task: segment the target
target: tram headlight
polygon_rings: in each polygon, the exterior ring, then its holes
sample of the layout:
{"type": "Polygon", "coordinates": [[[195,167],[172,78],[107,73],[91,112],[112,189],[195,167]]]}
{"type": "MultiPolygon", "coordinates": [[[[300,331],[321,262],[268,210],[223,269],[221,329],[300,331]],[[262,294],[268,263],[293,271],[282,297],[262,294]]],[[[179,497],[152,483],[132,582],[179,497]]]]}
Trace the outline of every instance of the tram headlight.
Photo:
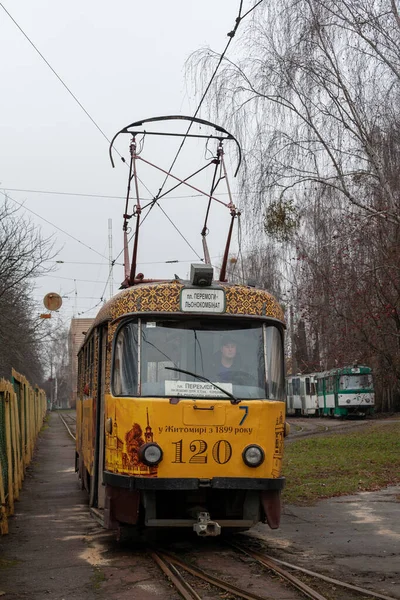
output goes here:
{"type": "Polygon", "coordinates": [[[147,443],[140,447],[139,451],[139,455],[140,461],[149,466],[154,466],[160,463],[163,457],[163,452],[161,448],[158,444],[154,443],[147,443]]]}
{"type": "Polygon", "coordinates": [[[249,445],[243,450],[242,457],[245,464],[250,467],[258,467],[264,461],[265,455],[263,450],[260,446],[256,445],[249,445]]]}

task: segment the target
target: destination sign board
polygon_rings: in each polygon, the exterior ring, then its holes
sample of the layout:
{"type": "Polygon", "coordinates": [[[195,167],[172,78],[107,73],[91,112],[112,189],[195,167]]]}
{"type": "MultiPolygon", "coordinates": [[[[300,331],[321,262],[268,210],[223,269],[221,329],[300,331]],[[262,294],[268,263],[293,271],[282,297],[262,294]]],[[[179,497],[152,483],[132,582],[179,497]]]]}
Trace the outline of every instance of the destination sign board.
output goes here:
{"type": "MultiPolygon", "coordinates": [[[[165,394],[168,396],[193,396],[205,398],[226,397],[225,394],[211,383],[198,381],[196,382],[179,381],[173,380],[167,380],[165,383],[165,394]]],[[[224,382],[225,383],[217,383],[218,386],[223,389],[232,394],[232,384],[224,382]]]]}
{"type": "Polygon", "coordinates": [[[191,288],[181,290],[181,296],[180,300],[182,312],[209,313],[223,313],[225,310],[225,292],[221,289],[199,288],[191,288]]]}

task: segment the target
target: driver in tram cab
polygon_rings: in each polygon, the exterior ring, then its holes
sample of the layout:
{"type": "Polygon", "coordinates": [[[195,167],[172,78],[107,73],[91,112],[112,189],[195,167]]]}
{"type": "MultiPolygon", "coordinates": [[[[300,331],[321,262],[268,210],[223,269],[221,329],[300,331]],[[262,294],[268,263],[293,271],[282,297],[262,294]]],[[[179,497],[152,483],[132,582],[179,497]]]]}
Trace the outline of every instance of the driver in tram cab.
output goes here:
{"type": "Polygon", "coordinates": [[[234,337],[230,334],[226,334],[222,337],[220,352],[216,353],[214,364],[214,380],[220,382],[235,382],[235,374],[244,370],[243,369],[242,362],[237,349],[237,343],[234,337]]]}

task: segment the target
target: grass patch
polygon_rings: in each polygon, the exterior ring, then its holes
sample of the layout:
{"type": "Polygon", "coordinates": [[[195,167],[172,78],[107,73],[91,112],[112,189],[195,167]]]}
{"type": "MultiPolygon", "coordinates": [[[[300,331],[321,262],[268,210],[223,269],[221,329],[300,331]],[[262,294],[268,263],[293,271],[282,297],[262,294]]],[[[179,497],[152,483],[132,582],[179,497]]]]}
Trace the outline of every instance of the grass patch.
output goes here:
{"type": "Polygon", "coordinates": [[[13,560],[8,559],[0,558],[0,569],[7,569],[15,566],[22,562],[16,559],[11,559],[13,560]]]}
{"type": "Polygon", "coordinates": [[[101,585],[101,583],[105,581],[106,577],[104,573],[100,568],[96,567],[95,566],[94,571],[94,572],[91,578],[93,587],[96,589],[100,589],[101,585]]]}
{"type": "Polygon", "coordinates": [[[400,423],[375,423],[359,431],[323,437],[315,437],[292,442],[286,446],[284,455],[283,472],[286,478],[286,486],[283,492],[284,503],[295,504],[311,504],[319,499],[356,493],[360,491],[371,491],[400,483],[400,423]]]}

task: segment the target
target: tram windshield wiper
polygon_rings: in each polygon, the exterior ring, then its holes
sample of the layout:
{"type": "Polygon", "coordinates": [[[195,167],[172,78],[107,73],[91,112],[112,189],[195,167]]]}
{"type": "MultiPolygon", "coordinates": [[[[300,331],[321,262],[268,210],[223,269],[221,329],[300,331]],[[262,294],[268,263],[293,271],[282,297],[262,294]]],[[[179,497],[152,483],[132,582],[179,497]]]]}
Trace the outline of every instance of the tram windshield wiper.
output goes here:
{"type": "Polygon", "coordinates": [[[236,397],[232,394],[219,386],[206,377],[195,373],[190,371],[185,370],[175,367],[164,367],[165,369],[174,371],[190,375],[202,381],[209,383],[229,397],[232,404],[238,404],[242,401],[236,397]]]}

